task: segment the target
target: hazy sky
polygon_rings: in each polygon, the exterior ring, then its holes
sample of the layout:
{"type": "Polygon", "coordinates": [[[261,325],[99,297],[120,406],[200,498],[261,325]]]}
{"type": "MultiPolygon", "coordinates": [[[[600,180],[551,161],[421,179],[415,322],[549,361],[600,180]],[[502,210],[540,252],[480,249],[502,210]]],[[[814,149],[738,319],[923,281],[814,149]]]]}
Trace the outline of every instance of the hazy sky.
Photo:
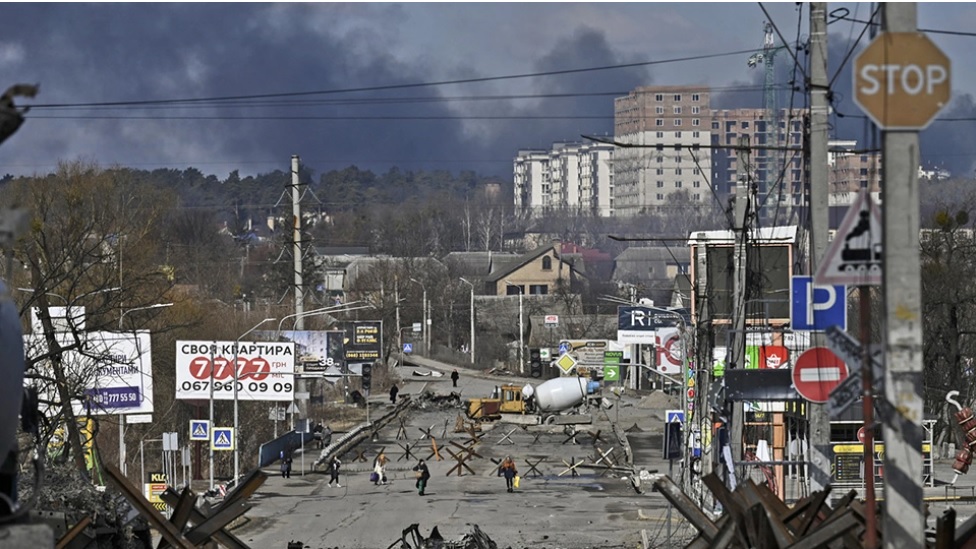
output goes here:
{"type": "MultiPolygon", "coordinates": [[[[550,3],[530,4],[474,3],[78,4],[0,3],[0,90],[16,82],[41,84],[39,97],[17,100],[17,105],[34,105],[20,131],[0,146],[0,174],[48,173],[61,161],[77,159],[144,169],[193,167],[222,178],[236,168],[243,175],[288,169],[292,153],[318,173],[354,165],[382,171],[390,167],[467,170],[510,179],[512,159],[520,148],[549,148],[554,141],[578,140],[580,134],[612,134],[613,97],[645,84],[707,84],[720,89],[750,87],[751,93],[719,93],[712,98],[722,106],[760,106],[762,70],[747,67],[748,51],[762,48],[764,7],[792,48],[799,35],[808,36],[808,6],[791,3],[550,3]],[[566,74],[500,79],[491,78],[721,55],[717,57],[566,74]],[[390,86],[487,79],[454,85],[399,87],[390,86]],[[340,94],[344,89],[391,87],[340,94]]],[[[974,122],[936,122],[923,136],[923,159],[972,173],[974,122]]],[[[976,36],[929,34],[952,58],[956,104],[944,115],[964,118],[976,113],[970,94],[976,86],[976,64],[969,60],[976,36]]],[[[919,28],[958,31],[976,29],[976,5],[967,3],[919,4],[919,28]]],[[[865,127],[850,99],[850,64],[841,71],[833,85],[838,110],[849,117],[834,120],[838,138],[865,140],[865,127]]],[[[863,24],[839,20],[830,24],[831,75],[862,32],[863,24]]],[[[846,7],[850,18],[867,20],[873,4],[828,4],[828,11],[846,7]]],[[[792,58],[782,51],[777,58],[777,82],[784,85],[792,76],[792,58]]],[[[792,99],[798,107],[806,101],[799,92],[792,99]]],[[[791,97],[781,93],[783,107],[791,97]]]]}

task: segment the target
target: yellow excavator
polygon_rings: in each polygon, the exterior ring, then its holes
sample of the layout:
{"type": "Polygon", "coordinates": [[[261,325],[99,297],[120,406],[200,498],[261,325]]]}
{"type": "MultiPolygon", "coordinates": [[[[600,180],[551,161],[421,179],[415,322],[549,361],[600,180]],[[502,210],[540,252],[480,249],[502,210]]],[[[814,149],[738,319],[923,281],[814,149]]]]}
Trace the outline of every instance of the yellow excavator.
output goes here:
{"type": "Polygon", "coordinates": [[[503,413],[510,414],[526,414],[526,407],[522,392],[522,387],[517,385],[502,385],[488,398],[473,398],[468,401],[467,414],[469,418],[484,421],[493,421],[501,418],[503,413]]]}

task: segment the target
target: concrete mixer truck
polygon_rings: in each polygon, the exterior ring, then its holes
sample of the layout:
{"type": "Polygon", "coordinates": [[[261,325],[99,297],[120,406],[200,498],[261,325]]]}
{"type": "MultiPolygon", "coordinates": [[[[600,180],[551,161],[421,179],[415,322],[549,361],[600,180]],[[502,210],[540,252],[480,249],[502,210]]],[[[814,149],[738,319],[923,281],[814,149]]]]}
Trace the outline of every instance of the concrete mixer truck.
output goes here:
{"type": "MultiPolygon", "coordinates": [[[[504,418],[508,422],[525,424],[564,423],[557,418],[559,414],[585,404],[600,388],[599,382],[580,377],[552,378],[535,387],[529,384],[523,386],[513,385],[501,385],[488,398],[472,398],[467,403],[467,414],[469,418],[482,421],[492,421],[504,418]]],[[[580,422],[578,417],[569,422],[580,422]]]]}

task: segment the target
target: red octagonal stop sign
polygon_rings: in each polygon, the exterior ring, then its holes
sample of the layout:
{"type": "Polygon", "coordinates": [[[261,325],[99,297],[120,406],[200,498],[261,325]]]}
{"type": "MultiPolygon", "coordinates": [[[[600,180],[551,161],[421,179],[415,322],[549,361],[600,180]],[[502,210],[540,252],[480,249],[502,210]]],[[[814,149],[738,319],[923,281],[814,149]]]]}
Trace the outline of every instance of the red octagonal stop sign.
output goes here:
{"type": "Polygon", "coordinates": [[[824,403],[828,401],[830,392],[849,376],[847,365],[831,351],[824,347],[815,347],[806,351],[797,359],[792,372],[792,381],[797,392],[808,401],[816,403],[824,403]]]}

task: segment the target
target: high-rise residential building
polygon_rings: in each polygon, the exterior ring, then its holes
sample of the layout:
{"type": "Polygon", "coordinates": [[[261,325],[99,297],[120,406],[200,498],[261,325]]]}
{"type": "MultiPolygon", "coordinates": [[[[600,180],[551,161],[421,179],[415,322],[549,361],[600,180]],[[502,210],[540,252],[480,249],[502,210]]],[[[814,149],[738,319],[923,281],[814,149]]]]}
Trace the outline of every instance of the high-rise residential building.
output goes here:
{"type": "Polygon", "coordinates": [[[613,216],[613,146],[599,143],[555,142],[550,150],[527,149],[519,151],[514,163],[515,207],[519,211],[529,211],[536,214],[560,209],[588,215],[613,216]]]}
{"type": "Polygon", "coordinates": [[[748,136],[751,149],[748,160],[751,166],[750,179],[756,192],[760,221],[766,224],[789,224],[794,207],[802,203],[804,172],[802,148],[803,136],[803,111],[782,109],[773,121],[766,110],[757,108],[712,110],[710,125],[713,149],[713,184],[721,195],[735,194],[735,185],[739,170],[736,146],[741,136],[748,136]]]}
{"type": "Polygon", "coordinates": [[[649,212],[663,207],[680,196],[697,202],[714,199],[708,185],[711,179],[711,160],[709,123],[710,117],[709,88],[685,86],[649,86],[636,88],[625,97],[615,98],[615,142],[629,146],[618,146],[614,153],[614,210],[620,215],[631,216],[649,212]]]}

